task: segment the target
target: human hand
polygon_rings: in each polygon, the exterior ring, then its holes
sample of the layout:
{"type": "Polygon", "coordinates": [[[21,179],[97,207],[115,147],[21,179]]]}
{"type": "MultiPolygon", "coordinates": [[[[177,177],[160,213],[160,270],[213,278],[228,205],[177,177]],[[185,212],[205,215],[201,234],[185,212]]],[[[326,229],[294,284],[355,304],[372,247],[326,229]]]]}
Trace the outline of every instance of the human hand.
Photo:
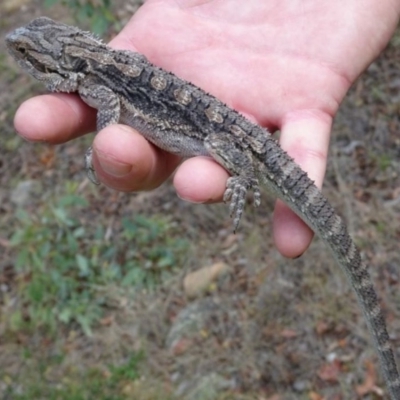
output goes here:
{"type": "MultiPolygon", "coordinates": [[[[400,8],[399,0],[309,0],[306,4],[289,0],[247,0],[214,1],[190,0],[148,0],[110,45],[116,48],[133,50],[145,54],[150,61],[203,88],[260,125],[281,130],[281,145],[308,173],[319,187],[323,184],[332,119],[351,84],[387,44],[397,25],[400,8]]],[[[94,164],[98,178],[112,188],[125,191],[151,189],[162,183],[177,167],[179,159],[156,148],[131,128],[116,124],[101,131],[94,141],[94,164]]],[[[95,129],[95,112],[82,102],[77,95],[51,94],[30,99],[21,106],[15,117],[15,125],[18,132],[28,139],[60,144],[95,129]]],[[[212,202],[221,201],[228,175],[226,171],[212,160],[204,157],[196,157],[181,163],[174,177],[174,184],[180,197],[195,202],[212,202]]],[[[311,230],[282,203],[278,201],[274,216],[274,238],[279,251],[289,257],[298,256],[306,249],[312,238],[311,230]]]]}

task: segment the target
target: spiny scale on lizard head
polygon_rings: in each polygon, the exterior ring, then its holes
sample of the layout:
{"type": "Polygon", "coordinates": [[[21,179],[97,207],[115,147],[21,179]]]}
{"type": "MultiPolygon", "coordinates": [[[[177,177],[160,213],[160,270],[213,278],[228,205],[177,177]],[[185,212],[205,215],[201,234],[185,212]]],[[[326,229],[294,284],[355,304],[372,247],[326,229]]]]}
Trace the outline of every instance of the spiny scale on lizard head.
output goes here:
{"type": "Polygon", "coordinates": [[[67,55],[68,53],[63,50],[65,46],[78,46],[83,45],[85,48],[93,46],[93,48],[106,47],[104,43],[90,32],[86,32],[72,26],[61,24],[46,17],[41,17],[34,20],[26,26],[17,29],[6,36],[6,43],[9,51],[21,67],[26,70],[34,77],[40,81],[44,82],[49,91],[54,91],[71,92],[76,91],[80,80],[83,76],[84,65],[79,57],[74,58],[67,55]],[[35,42],[32,41],[32,37],[36,38],[35,42]]]}

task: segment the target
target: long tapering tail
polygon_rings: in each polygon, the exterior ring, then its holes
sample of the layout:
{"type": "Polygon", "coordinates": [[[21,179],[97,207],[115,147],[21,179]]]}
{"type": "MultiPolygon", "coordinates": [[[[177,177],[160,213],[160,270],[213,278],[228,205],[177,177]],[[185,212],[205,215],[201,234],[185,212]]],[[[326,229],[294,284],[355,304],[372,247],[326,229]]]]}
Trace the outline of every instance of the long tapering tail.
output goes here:
{"type": "Polygon", "coordinates": [[[400,400],[400,377],[381,308],[366,265],[362,260],[360,253],[348,232],[346,226],[325,197],[308,176],[279,146],[273,139],[269,138],[266,143],[264,155],[259,157],[260,164],[258,168],[260,181],[278,197],[288,204],[315,232],[330,248],[339,264],[345,272],[357,296],[358,301],[365,316],[367,324],[379,357],[383,374],[391,400],[400,400]]]}

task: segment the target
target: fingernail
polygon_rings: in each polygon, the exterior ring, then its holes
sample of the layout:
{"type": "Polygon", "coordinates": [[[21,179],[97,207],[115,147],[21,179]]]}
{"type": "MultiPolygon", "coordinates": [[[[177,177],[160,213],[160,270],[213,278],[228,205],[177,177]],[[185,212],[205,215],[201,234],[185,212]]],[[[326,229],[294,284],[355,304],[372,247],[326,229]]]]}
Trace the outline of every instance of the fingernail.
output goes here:
{"type": "Polygon", "coordinates": [[[107,174],[117,177],[122,177],[130,173],[132,169],[132,164],[122,163],[109,156],[109,155],[97,150],[94,150],[96,154],[97,161],[98,161],[101,167],[107,174]]]}
{"type": "Polygon", "coordinates": [[[181,199],[181,200],[195,204],[203,204],[205,203],[201,201],[197,201],[190,199],[192,198],[189,198],[182,196],[178,193],[176,193],[179,199],[181,199]]]}
{"type": "Polygon", "coordinates": [[[30,143],[35,143],[50,144],[49,142],[43,139],[34,139],[27,137],[20,133],[21,132],[16,131],[16,132],[20,138],[21,137],[24,140],[30,143]]]}

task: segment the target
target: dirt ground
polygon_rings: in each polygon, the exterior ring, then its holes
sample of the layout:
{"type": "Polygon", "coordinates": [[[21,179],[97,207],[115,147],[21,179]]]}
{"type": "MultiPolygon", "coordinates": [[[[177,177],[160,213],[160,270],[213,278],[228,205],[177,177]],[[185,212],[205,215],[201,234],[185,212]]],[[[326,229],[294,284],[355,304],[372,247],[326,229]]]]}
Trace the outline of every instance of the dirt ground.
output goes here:
{"type": "MultiPolygon", "coordinates": [[[[147,356],[139,386],[159,385],[175,399],[242,399],[275,400],[307,399],[312,400],[381,399],[383,386],[376,358],[361,313],[345,278],[322,243],[316,238],[309,250],[297,260],[283,259],[274,247],[269,227],[272,219],[273,201],[263,196],[263,206],[256,210],[248,207],[238,235],[232,235],[228,212],[223,205],[208,206],[188,204],[177,198],[170,182],[150,193],[128,194],[116,193],[104,187],[94,188],[88,184],[82,169],[82,157],[90,139],[83,139],[55,147],[25,142],[14,134],[12,119],[17,106],[32,94],[44,93],[45,89],[20,71],[5,51],[4,41],[0,41],[0,120],[2,135],[0,143],[0,316],[0,394],[5,386],[5,376],[23,386],[24,382],[18,381],[27,365],[22,353],[28,349],[34,359],[64,348],[64,361],[50,372],[49,382],[59,383],[72,365],[82,370],[101,365],[110,360],[117,362],[132,349],[144,348],[147,356]],[[89,227],[101,223],[112,227],[117,239],[121,218],[133,215],[168,215],[177,229],[190,243],[186,257],[174,274],[153,290],[135,291],[113,286],[105,287],[108,306],[101,321],[94,329],[90,338],[74,327],[61,327],[52,340],[38,332],[11,332],[6,322],[7,300],[18,281],[18,273],[14,269],[16,255],[9,241],[18,224],[16,213],[20,207],[32,212],[61,190],[65,181],[79,182],[79,191],[90,203],[83,220],[89,227]],[[202,294],[191,299],[183,285],[185,278],[195,271],[218,263],[225,265],[225,272],[202,294]],[[29,200],[20,205],[13,198],[20,183],[33,181],[41,187],[29,193],[29,200]]],[[[352,234],[368,262],[380,296],[397,356],[400,360],[400,132],[400,37],[398,33],[378,60],[372,64],[350,91],[335,120],[324,192],[346,221],[352,234]]],[[[73,23],[69,10],[61,7],[45,9],[38,0],[1,3],[0,36],[40,14],[73,23]]],[[[136,387],[122,398],[130,399],[163,398],[162,394],[146,397],[136,387]]],[[[123,2],[118,14],[127,18],[135,8],[135,2],[123,2]]]]}

